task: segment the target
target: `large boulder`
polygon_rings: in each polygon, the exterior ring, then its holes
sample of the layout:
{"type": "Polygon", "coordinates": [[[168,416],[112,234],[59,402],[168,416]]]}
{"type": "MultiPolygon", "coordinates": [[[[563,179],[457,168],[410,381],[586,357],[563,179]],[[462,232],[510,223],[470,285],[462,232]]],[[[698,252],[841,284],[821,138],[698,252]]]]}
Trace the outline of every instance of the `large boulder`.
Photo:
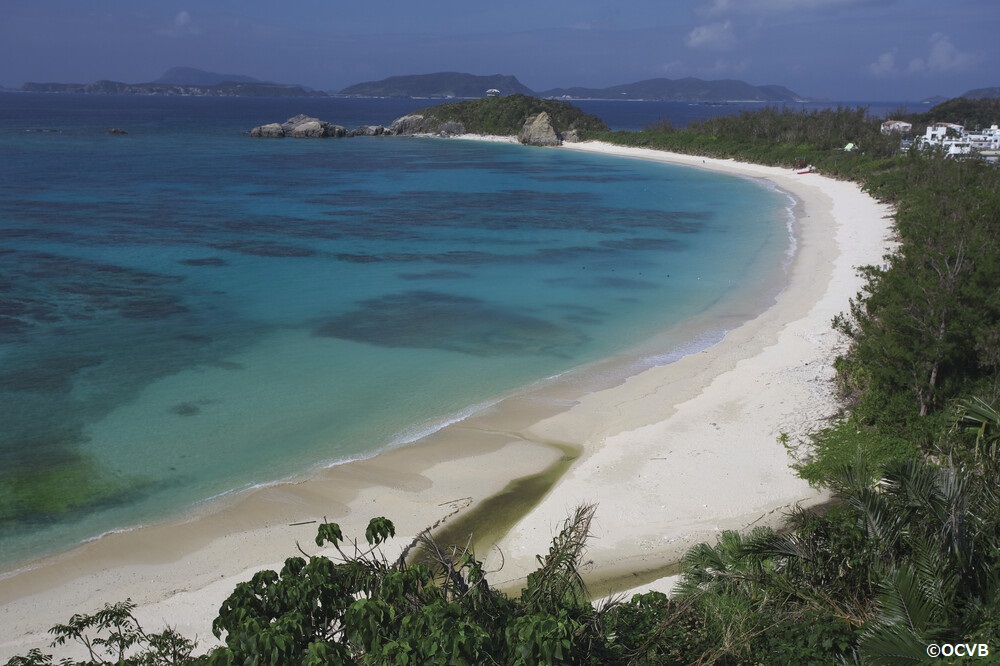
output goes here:
{"type": "Polygon", "coordinates": [[[427,121],[423,115],[415,114],[411,114],[399,118],[393,121],[389,127],[390,133],[398,135],[410,135],[425,132],[425,128],[427,121]]]}
{"type": "Polygon", "coordinates": [[[277,123],[268,124],[256,127],[250,130],[250,134],[252,137],[263,138],[281,138],[285,136],[284,130],[281,124],[277,123]]]}
{"type": "Polygon", "coordinates": [[[518,141],[523,144],[537,146],[558,146],[562,144],[562,137],[553,125],[548,112],[542,112],[536,115],[527,118],[518,135],[518,141]]]}
{"type": "Polygon", "coordinates": [[[249,134],[254,137],[273,138],[289,137],[300,138],[311,138],[344,137],[347,133],[344,127],[301,114],[280,123],[272,123],[253,128],[249,134]]]}

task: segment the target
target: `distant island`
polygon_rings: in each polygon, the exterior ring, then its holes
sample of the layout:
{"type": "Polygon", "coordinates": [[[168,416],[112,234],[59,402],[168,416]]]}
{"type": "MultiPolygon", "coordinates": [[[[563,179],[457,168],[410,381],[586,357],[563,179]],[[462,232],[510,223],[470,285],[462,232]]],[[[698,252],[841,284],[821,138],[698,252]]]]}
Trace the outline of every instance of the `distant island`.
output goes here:
{"type": "Polygon", "coordinates": [[[383,80],[356,84],[343,89],[338,95],[361,97],[462,98],[483,97],[490,89],[500,95],[519,94],[542,98],[575,99],[646,100],[712,102],[750,101],[771,102],[805,101],[802,97],[785,87],[776,85],[754,86],[743,81],[729,79],[708,81],[690,77],[676,80],[657,78],[605,88],[576,87],[534,91],[521,84],[516,77],[507,75],[480,76],[454,72],[391,77],[383,80]]]}
{"type": "Polygon", "coordinates": [[[739,80],[723,80],[709,81],[693,78],[675,80],[659,78],[605,88],[570,87],[539,91],[531,90],[512,75],[497,75],[483,76],[456,72],[395,76],[377,81],[359,83],[347,87],[336,93],[310,89],[303,86],[262,81],[248,76],[215,73],[188,67],[174,67],[154,81],[143,83],[127,83],[105,80],[88,83],[50,83],[28,82],[20,87],[22,92],[196,96],[354,97],[377,98],[480,99],[490,94],[498,96],[525,95],[538,98],[684,101],[714,103],[738,101],[781,102],[804,101],[802,97],[787,88],[777,85],[755,86],[739,80]]]}
{"type": "Polygon", "coordinates": [[[127,83],[105,80],[85,84],[75,83],[45,83],[27,82],[20,89],[24,92],[59,93],[197,96],[290,97],[327,97],[327,93],[306,88],[302,86],[267,82],[245,76],[220,74],[187,67],[174,67],[154,81],[145,83],[127,83]]]}
{"type": "MultiPolygon", "coordinates": [[[[691,77],[678,79],[656,78],[602,88],[572,87],[535,91],[524,85],[513,75],[478,75],[454,72],[393,76],[380,80],[353,84],[339,91],[321,91],[298,85],[262,81],[249,76],[217,73],[190,67],[173,67],[156,80],[145,83],[126,83],[104,80],[88,83],[25,83],[19,88],[22,92],[207,96],[405,98],[428,99],[476,99],[488,96],[525,95],[544,99],[587,100],[669,101],[715,104],[735,102],[783,103],[817,101],[800,95],[784,86],[771,84],[758,86],[736,79],[707,80],[691,77]]],[[[1000,87],[983,87],[965,92],[958,98],[979,99],[1000,97],[1000,87]]],[[[945,101],[948,97],[928,97],[923,103],[936,104],[945,101]]]]}

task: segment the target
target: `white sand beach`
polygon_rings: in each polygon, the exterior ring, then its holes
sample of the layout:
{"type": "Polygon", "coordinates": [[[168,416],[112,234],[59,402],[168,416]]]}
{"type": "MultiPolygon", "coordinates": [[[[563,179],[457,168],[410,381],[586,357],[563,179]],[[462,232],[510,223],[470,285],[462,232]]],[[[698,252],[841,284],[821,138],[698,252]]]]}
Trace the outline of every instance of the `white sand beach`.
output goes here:
{"type": "MultiPolygon", "coordinates": [[[[730,331],[720,343],[671,364],[648,369],[613,387],[578,395],[564,386],[542,387],[546,399],[514,397],[406,447],[329,469],[299,481],[269,486],[214,502],[169,523],[109,535],[0,578],[0,661],[48,644],[47,628],[77,612],[92,612],[105,603],[131,598],[148,630],[168,625],[211,646],[211,620],[236,583],[297,554],[296,541],[311,554],[317,522],[325,517],[342,525],[345,534],[362,536],[369,518],[384,514],[396,524],[400,548],[422,529],[450,515],[458,519],[516,479],[540,472],[559,461],[570,448],[580,454],[551,490],[512,527],[486,561],[495,570],[502,551],[504,567],[489,577],[494,585],[515,586],[535,565],[534,555],[544,552],[563,519],[580,503],[599,504],[587,558],[593,562],[595,596],[638,585],[699,541],[713,541],[720,530],[776,522],[794,504],[821,501],[820,495],[794,475],[781,435],[795,442],[834,413],[832,361],[843,343],[830,324],[862,285],[855,268],[879,262],[891,245],[891,211],[850,183],[790,170],[584,142],[561,148],[664,161],[768,180],[797,199],[795,229],[798,247],[786,286],[769,309],[730,331]]],[[[80,654],[60,649],[57,656],[80,654]]]]}

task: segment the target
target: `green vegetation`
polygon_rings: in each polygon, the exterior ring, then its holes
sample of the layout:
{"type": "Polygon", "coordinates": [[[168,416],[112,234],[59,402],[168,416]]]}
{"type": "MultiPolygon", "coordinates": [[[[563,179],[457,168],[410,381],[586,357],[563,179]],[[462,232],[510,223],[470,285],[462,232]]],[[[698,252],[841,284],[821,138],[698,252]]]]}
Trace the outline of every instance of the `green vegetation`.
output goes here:
{"type": "MultiPolygon", "coordinates": [[[[426,534],[419,541],[424,557],[386,561],[378,548],[394,531],[384,518],[370,523],[366,546],[344,553],[339,526],[321,525],[316,544],[332,543],[340,555],[337,562],[320,556],[290,558],[280,572],[266,571],[239,585],[221,609],[213,630],[227,645],[194,659],[190,642],[169,631],[151,636],[141,632],[127,602],[53,628],[56,643],[78,640],[90,649],[91,663],[156,664],[826,664],[830,663],[909,664],[926,660],[928,644],[964,644],[976,651],[975,664],[1000,645],[1000,294],[1000,169],[974,161],[955,162],[933,152],[898,154],[895,138],[885,137],[863,112],[843,109],[805,114],[773,110],[708,121],[680,131],[664,125],[639,133],[604,132],[595,136],[610,141],[789,166],[810,162],[824,174],[856,179],[869,193],[896,206],[899,247],[879,266],[861,268],[867,284],[833,324],[847,336],[849,347],[835,365],[845,414],[816,437],[813,459],[799,470],[810,482],[830,488],[836,500],[824,511],[799,511],[781,531],[725,532],[715,544],[700,544],[684,556],[680,588],[672,598],[653,593],[595,606],[589,600],[579,572],[593,507],[577,509],[516,599],[492,588],[472,549],[443,548],[426,534]]],[[[53,663],[35,650],[8,666],[53,663]]]]}
{"type": "Polygon", "coordinates": [[[900,119],[917,124],[925,125],[936,122],[950,122],[963,125],[968,128],[985,127],[1000,123],[1000,98],[995,97],[991,98],[975,99],[960,97],[942,103],[923,113],[915,114],[901,114],[900,119]]]}
{"type": "Polygon", "coordinates": [[[788,166],[813,164],[829,176],[857,178],[871,170],[889,167],[898,150],[898,138],[881,134],[879,123],[869,120],[864,109],[848,109],[824,110],[802,113],[772,108],[754,112],[744,112],[736,116],[722,116],[690,124],[686,129],[676,129],[667,121],[662,121],[641,132],[620,131],[587,135],[588,139],[602,140],[622,145],[650,148],[720,158],[730,158],[762,164],[788,166]],[[848,152],[842,149],[850,142],[861,149],[848,152]]]}
{"type": "Polygon", "coordinates": [[[447,123],[459,123],[469,133],[510,136],[519,133],[527,118],[542,112],[548,112],[554,126],[563,132],[570,130],[595,132],[608,131],[605,123],[595,116],[588,114],[568,103],[554,100],[546,100],[519,94],[443,104],[417,111],[412,115],[422,115],[435,126],[447,123]]]}

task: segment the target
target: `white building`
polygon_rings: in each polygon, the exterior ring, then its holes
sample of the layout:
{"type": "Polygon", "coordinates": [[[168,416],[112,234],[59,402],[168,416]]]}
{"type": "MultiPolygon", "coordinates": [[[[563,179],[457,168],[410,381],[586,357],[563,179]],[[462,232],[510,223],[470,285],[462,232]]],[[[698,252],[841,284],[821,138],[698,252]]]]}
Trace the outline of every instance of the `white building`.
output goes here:
{"type": "Polygon", "coordinates": [[[903,134],[909,134],[912,130],[912,124],[908,122],[896,120],[885,120],[881,126],[881,132],[884,134],[898,133],[903,134]]]}
{"type": "Polygon", "coordinates": [[[935,145],[940,144],[950,138],[960,138],[964,132],[964,126],[956,124],[939,122],[928,125],[925,134],[923,138],[924,142],[935,145]]]}
{"type": "Polygon", "coordinates": [[[955,158],[970,157],[976,157],[992,162],[1000,161],[1000,127],[993,125],[987,129],[971,131],[966,131],[963,126],[951,123],[935,123],[927,127],[925,135],[918,140],[920,147],[939,147],[945,152],[946,156],[955,158]]]}
{"type": "Polygon", "coordinates": [[[973,149],[981,151],[988,150],[1000,150],[1000,127],[995,124],[988,129],[979,130],[967,133],[966,137],[973,149]]]}

